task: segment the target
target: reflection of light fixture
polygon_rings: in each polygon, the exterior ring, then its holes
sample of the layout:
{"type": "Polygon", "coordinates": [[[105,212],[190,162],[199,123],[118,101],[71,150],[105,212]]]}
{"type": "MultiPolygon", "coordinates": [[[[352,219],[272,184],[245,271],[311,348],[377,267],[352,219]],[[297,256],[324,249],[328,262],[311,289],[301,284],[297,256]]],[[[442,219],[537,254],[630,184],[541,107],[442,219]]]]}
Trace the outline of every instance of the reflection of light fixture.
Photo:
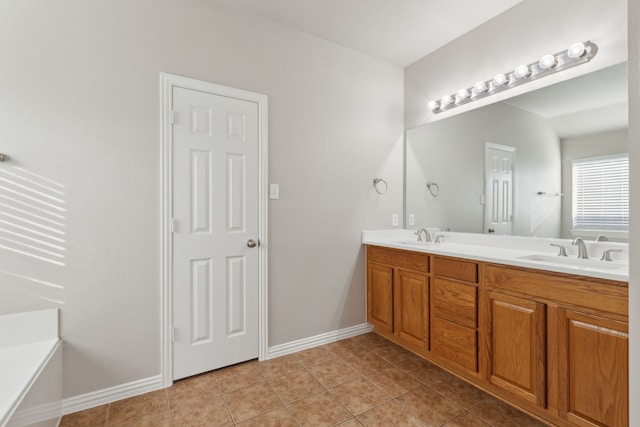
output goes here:
{"type": "Polygon", "coordinates": [[[590,61],[596,54],[599,48],[593,43],[589,41],[582,43],[573,43],[565,50],[552,55],[545,55],[538,61],[528,64],[519,65],[511,72],[504,74],[496,74],[492,80],[478,82],[471,88],[461,89],[454,95],[445,95],[438,101],[430,101],[426,106],[435,113],[439,113],[448,110],[511,88],[539,78],[559,72],[590,61]]]}

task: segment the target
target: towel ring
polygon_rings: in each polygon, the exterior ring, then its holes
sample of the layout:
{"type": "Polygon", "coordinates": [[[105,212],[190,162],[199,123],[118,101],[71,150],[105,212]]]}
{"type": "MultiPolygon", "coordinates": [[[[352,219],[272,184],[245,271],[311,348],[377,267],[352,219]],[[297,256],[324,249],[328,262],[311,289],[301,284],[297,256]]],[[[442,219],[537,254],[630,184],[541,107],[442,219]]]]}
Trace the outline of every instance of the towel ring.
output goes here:
{"type": "Polygon", "coordinates": [[[387,183],[384,179],[380,178],[374,178],[373,183],[374,188],[378,194],[385,194],[387,191],[388,187],[387,183]],[[381,190],[382,185],[379,184],[384,184],[383,190],[382,188],[381,190]]]}
{"type": "Polygon", "coordinates": [[[439,193],[439,187],[437,183],[433,182],[428,182],[426,185],[430,193],[431,193],[433,197],[437,197],[439,193]]]}

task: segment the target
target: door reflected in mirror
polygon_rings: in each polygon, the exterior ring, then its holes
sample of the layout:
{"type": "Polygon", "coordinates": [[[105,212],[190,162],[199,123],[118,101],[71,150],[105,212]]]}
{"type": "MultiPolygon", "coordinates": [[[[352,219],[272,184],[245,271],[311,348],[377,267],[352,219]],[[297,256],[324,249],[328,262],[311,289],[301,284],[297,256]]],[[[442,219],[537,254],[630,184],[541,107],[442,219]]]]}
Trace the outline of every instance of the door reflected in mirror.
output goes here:
{"type": "MultiPolygon", "coordinates": [[[[406,185],[405,216],[413,215],[415,227],[448,228],[459,232],[509,234],[527,236],[571,238],[578,235],[588,238],[602,233],[612,240],[626,241],[627,234],[622,225],[624,218],[609,230],[574,228],[575,204],[574,195],[573,162],[624,155],[628,152],[627,73],[625,62],[509,99],[411,129],[406,133],[406,185]],[[486,147],[510,147],[512,156],[493,153],[486,147]],[[438,185],[439,191],[435,197],[426,184],[438,185]]],[[[606,190],[598,203],[610,203],[606,200],[614,191],[606,190]]],[[[616,215],[628,215],[628,203],[616,215]]]]}

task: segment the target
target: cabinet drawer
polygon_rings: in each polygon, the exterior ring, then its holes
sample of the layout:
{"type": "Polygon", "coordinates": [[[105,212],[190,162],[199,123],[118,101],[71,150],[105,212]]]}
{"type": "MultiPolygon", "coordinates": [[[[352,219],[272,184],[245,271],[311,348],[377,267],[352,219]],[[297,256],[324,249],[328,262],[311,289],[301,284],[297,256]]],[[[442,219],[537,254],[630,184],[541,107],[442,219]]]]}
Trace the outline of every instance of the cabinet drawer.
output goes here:
{"type": "Polygon", "coordinates": [[[368,261],[392,266],[395,268],[399,268],[424,273],[428,273],[429,259],[428,255],[422,253],[386,248],[375,246],[367,246],[367,257],[368,261]]]}
{"type": "Polygon", "coordinates": [[[440,278],[434,278],[432,285],[432,295],[433,313],[438,317],[452,321],[471,328],[476,328],[477,324],[477,286],[455,282],[440,278]]]}
{"type": "Polygon", "coordinates": [[[432,316],[432,320],[431,339],[432,337],[431,351],[438,356],[456,363],[461,366],[474,372],[478,372],[477,353],[477,333],[475,329],[469,328],[432,316]]]}
{"type": "Polygon", "coordinates": [[[434,257],[433,264],[433,274],[442,277],[450,278],[473,283],[478,283],[478,264],[475,262],[462,260],[458,259],[438,257],[434,257]]]}

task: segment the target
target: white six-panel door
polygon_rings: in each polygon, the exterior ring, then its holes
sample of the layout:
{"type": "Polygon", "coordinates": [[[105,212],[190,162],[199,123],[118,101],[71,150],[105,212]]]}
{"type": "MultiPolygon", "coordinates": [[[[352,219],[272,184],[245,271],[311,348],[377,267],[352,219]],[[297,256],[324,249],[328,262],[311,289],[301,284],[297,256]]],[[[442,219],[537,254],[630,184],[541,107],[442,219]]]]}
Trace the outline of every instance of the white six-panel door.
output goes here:
{"type": "Polygon", "coordinates": [[[173,358],[173,380],[258,357],[259,300],[258,239],[259,216],[258,167],[258,105],[253,102],[183,88],[173,87],[172,164],[173,224],[172,315],[174,327],[173,358]]]}
{"type": "Polygon", "coordinates": [[[513,214],[513,167],[515,148],[486,142],[485,147],[485,203],[484,226],[484,233],[492,233],[506,235],[512,234],[513,214]]]}

